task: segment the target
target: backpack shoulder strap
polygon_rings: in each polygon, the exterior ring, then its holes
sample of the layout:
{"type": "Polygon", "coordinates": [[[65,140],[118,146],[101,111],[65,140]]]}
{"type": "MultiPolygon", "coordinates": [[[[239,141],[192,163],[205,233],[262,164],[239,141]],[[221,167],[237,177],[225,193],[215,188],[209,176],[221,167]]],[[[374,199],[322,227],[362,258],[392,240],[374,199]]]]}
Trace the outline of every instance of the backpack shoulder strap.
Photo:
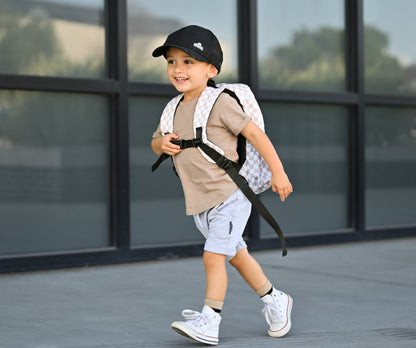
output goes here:
{"type": "MultiPolygon", "coordinates": [[[[210,87],[206,87],[200,96],[196,105],[195,110],[193,123],[194,135],[196,139],[198,135],[196,130],[201,129],[202,142],[215,149],[218,153],[224,154],[223,149],[218,146],[210,141],[207,136],[207,126],[208,120],[214,105],[224,89],[220,84],[217,88],[210,87]]],[[[201,153],[209,162],[213,163],[213,161],[206,153],[199,149],[201,153]]]]}
{"type": "Polygon", "coordinates": [[[161,116],[160,121],[160,128],[162,132],[164,135],[173,132],[173,122],[175,113],[180,101],[183,97],[183,94],[180,94],[170,100],[164,109],[161,116]]]}
{"type": "MultiPolygon", "coordinates": [[[[160,128],[163,135],[173,132],[173,122],[175,113],[180,101],[183,97],[183,94],[180,94],[170,100],[164,109],[161,116],[160,121],[160,128]]],[[[152,172],[156,170],[160,165],[164,161],[170,157],[170,156],[165,153],[163,153],[152,166],[152,172]]]]}

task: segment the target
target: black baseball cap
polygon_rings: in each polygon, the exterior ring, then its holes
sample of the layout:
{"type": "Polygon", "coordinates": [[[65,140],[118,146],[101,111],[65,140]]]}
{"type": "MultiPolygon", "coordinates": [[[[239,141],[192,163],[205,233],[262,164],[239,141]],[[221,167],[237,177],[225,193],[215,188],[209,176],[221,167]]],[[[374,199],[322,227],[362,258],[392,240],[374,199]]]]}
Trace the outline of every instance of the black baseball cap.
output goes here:
{"type": "Polygon", "coordinates": [[[180,49],[199,61],[211,63],[216,67],[219,74],[223,59],[223,55],[221,47],[217,37],[208,29],[195,25],[189,25],[178,30],[170,34],[163,45],[155,49],[152,54],[153,57],[158,57],[162,55],[166,58],[166,52],[169,47],[174,47],[180,49]]]}

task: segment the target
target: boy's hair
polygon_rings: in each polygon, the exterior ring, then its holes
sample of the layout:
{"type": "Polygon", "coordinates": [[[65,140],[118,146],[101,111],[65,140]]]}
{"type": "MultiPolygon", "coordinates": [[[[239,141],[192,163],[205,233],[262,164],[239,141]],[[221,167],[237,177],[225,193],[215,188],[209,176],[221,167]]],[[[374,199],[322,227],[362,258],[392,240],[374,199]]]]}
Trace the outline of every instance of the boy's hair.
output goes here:
{"type": "Polygon", "coordinates": [[[178,48],[197,60],[202,62],[206,62],[210,63],[220,72],[223,59],[223,53],[219,42],[216,36],[208,29],[194,25],[189,25],[178,30],[170,34],[163,45],[155,49],[152,54],[153,57],[158,57],[162,55],[166,58],[166,50],[171,47],[178,48]]]}

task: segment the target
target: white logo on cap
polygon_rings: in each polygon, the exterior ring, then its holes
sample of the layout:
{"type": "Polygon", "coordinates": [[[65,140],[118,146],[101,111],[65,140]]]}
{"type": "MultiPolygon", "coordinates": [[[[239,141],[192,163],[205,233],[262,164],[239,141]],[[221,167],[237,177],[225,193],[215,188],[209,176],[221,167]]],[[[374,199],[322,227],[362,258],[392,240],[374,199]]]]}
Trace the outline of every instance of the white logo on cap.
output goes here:
{"type": "Polygon", "coordinates": [[[193,46],[201,50],[202,52],[204,49],[201,43],[199,42],[195,43],[194,42],[193,46]]]}

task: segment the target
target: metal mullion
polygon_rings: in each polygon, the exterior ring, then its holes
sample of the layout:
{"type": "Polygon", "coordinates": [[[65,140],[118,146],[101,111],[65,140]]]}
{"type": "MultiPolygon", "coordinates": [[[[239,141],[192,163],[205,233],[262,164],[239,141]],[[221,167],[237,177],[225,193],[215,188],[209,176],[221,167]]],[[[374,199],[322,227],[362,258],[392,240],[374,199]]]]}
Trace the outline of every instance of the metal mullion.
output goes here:
{"type": "Polygon", "coordinates": [[[130,208],[129,185],[129,143],[128,120],[128,89],[127,54],[127,7],[126,0],[106,0],[107,36],[107,52],[108,70],[109,78],[118,81],[118,93],[114,94],[110,99],[110,135],[111,199],[111,229],[113,244],[120,249],[121,254],[120,257],[123,258],[123,254],[127,254],[130,247],[130,208]]]}
{"type": "Polygon", "coordinates": [[[257,41],[257,0],[241,0],[237,2],[238,20],[238,48],[240,60],[239,63],[239,80],[243,83],[249,85],[255,94],[258,90],[258,70],[257,41]]]}
{"type": "Polygon", "coordinates": [[[178,94],[177,90],[174,88],[172,84],[152,83],[133,82],[129,82],[129,88],[128,86],[130,96],[141,96],[164,97],[173,97],[178,94]]]}
{"type": "Polygon", "coordinates": [[[365,104],[379,105],[384,106],[393,106],[412,107],[416,107],[416,96],[389,95],[368,95],[368,94],[364,96],[364,100],[365,104]]]}
{"type": "Polygon", "coordinates": [[[343,93],[332,93],[304,91],[273,90],[269,89],[261,89],[258,93],[259,98],[263,101],[291,102],[306,103],[313,103],[336,104],[354,104],[358,103],[358,98],[356,94],[347,92],[343,93]]]}
{"type": "MultiPolygon", "coordinates": [[[[239,81],[250,86],[250,87],[255,95],[258,91],[257,52],[257,0],[241,0],[237,2],[238,34],[239,70],[239,81]]],[[[252,240],[256,240],[260,239],[260,221],[258,212],[253,209],[247,224],[244,236],[252,240]]]]}
{"type": "Polygon", "coordinates": [[[357,191],[356,212],[357,219],[355,227],[356,227],[359,237],[363,238],[366,228],[365,214],[366,210],[365,198],[366,181],[365,177],[366,173],[365,166],[365,114],[364,91],[364,28],[363,5],[363,0],[357,0],[356,9],[357,35],[356,47],[357,51],[356,60],[357,58],[357,91],[359,98],[359,102],[357,106],[357,132],[356,136],[357,152],[356,170],[357,178],[356,193],[357,191]]]}
{"type": "Polygon", "coordinates": [[[28,75],[0,75],[0,89],[19,90],[47,91],[58,92],[101,93],[99,94],[105,93],[109,94],[118,92],[119,87],[117,81],[106,79],[85,79],[81,78],[59,77],[30,76],[28,75]]]}
{"type": "Polygon", "coordinates": [[[363,38],[364,34],[363,19],[363,4],[362,0],[346,0],[346,44],[347,82],[347,88],[351,93],[355,93],[357,97],[357,104],[350,107],[350,200],[349,204],[350,210],[350,220],[355,231],[357,239],[363,239],[365,228],[365,123],[364,117],[365,113],[364,94],[364,49],[363,38]]]}

